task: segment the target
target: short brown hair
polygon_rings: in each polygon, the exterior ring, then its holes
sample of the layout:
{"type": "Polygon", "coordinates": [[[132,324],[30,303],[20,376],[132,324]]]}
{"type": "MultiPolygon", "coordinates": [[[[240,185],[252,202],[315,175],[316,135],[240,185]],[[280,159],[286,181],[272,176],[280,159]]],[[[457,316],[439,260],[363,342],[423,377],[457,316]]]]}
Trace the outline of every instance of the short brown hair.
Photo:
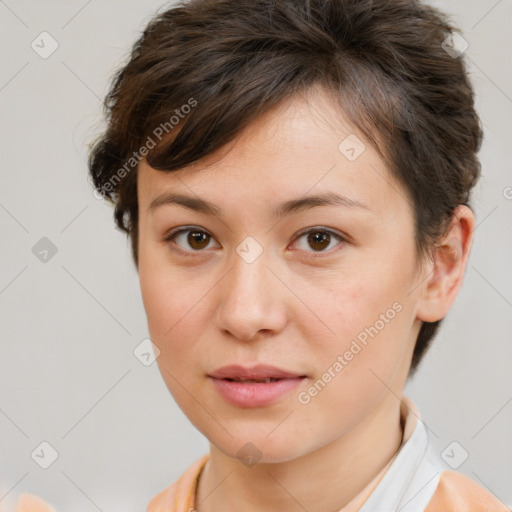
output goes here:
{"type": "MultiPolygon", "coordinates": [[[[443,235],[457,205],[469,205],[469,195],[481,172],[477,155],[482,139],[481,123],[474,109],[474,96],[463,59],[445,51],[445,40],[458,31],[441,11],[413,0],[193,0],[182,2],[153,17],[132,49],[129,61],[114,74],[104,105],[108,127],[90,148],[89,171],[96,189],[114,204],[117,227],[131,236],[133,262],[138,266],[138,214],[136,170],[141,155],[156,169],[168,172],[181,168],[223,147],[259,115],[283,100],[319,84],[334,94],[342,110],[384,158],[392,175],[405,186],[415,213],[415,238],[418,257],[433,254],[436,242],[443,235]],[[161,137],[162,126],[169,136],[161,137]]],[[[423,323],[415,346],[411,367],[413,373],[439,327],[441,320],[423,323]]]]}

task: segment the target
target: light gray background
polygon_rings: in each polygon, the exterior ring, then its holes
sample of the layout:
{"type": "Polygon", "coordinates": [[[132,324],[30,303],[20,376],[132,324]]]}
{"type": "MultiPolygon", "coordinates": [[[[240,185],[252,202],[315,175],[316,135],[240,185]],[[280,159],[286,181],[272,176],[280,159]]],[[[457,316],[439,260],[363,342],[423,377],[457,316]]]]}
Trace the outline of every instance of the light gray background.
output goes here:
{"type": "MultiPolygon", "coordinates": [[[[62,512],[144,510],[150,498],[174,481],[194,460],[209,450],[206,439],[194,429],[170,396],[155,364],[147,367],[134,357],[133,350],[148,335],[136,272],[130,258],[128,241],[114,227],[111,208],[94,196],[87,177],[86,146],[101,128],[100,102],[107,90],[109,78],[127,54],[149,19],[164,1],[20,1],[0,1],[2,59],[0,71],[1,161],[0,218],[1,229],[0,304],[1,310],[0,403],[0,511],[11,511],[19,493],[28,491],[40,495],[62,512]],[[53,465],[44,471],[30,456],[41,441],[48,441],[60,455],[53,465]],[[42,59],[30,46],[42,31],[48,31],[60,46],[48,59],[42,59]],[[56,244],[58,251],[46,264],[35,257],[31,248],[44,236],[56,244]]],[[[512,502],[512,285],[512,199],[512,180],[511,1],[435,1],[452,15],[470,45],[466,53],[486,134],[481,156],[483,177],[474,193],[478,226],[463,288],[435,343],[406,392],[417,403],[439,453],[455,439],[470,455],[458,469],[489,489],[510,506],[512,502]]]]}

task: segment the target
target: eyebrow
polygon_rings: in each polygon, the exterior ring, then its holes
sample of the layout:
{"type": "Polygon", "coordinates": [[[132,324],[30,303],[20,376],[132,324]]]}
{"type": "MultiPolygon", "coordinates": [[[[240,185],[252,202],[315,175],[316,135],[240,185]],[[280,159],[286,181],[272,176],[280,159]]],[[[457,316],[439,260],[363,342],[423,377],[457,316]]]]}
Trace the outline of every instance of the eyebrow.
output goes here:
{"type": "MultiPolygon", "coordinates": [[[[271,212],[272,218],[281,218],[292,213],[303,211],[315,207],[337,205],[353,209],[372,211],[370,207],[360,201],[354,200],[346,196],[332,192],[327,192],[322,194],[306,196],[286,201],[274,208],[271,212]]],[[[208,201],[197,197],[193,197],[169,192],[160,195],[153,199],[148,208],[149,211],[153,211],[159,207],[172,204],[180,205],[188,209],[198,212],[222,217],[222,209],[208,201]]]]}

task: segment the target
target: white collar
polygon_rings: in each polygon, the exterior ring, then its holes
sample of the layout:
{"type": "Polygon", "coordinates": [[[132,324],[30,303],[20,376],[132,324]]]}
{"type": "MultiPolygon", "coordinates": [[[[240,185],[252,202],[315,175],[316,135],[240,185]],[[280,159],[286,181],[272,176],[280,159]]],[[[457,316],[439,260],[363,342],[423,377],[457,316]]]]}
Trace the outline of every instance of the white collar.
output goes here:
{"type": "Polygon", "coordinates": [[[427,431],[416,406],[406,395],[402,396],[400,411],[404,420],[404,441],[397,455],[380,482],[361,508],[360,512],[417,512],[423,512],[431,499],[438,485],[441,472],[445,469],[440,459],[430,446],[427,431]]]}

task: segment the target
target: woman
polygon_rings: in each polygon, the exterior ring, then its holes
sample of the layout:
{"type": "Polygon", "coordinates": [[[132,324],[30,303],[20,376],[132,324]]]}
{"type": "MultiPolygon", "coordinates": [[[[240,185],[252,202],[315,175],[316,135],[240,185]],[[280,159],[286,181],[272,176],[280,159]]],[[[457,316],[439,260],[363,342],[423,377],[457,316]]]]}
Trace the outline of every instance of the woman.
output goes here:
{"type": "MultiPolygon", "coordinates": [[[[508,510],[492,494],[462,474],[449,470],[428,444],[428,431],[414,403],[402,393],[408,377],[414,372],[460,290],[476,224],[468,199],[481,171],[477,157],[482,135],[455,30],[440,12],[413,0],[306,0],[284,1],[196,0],[183,3],[154,17],[134,46],[130,61],[118,71],[107,98],[108,127],[91,149],[89,167],[97,191],[114,203],[117,225],[130,236],[151,337],[163,379],[180,408],[210,442],[210,453],[197,460],[178,480],[149,501],[148,512],[287,511],[445,511],[508,510]]],[[[448,448],[448,458],[461,456],[457,445],[448,448]]]]}

